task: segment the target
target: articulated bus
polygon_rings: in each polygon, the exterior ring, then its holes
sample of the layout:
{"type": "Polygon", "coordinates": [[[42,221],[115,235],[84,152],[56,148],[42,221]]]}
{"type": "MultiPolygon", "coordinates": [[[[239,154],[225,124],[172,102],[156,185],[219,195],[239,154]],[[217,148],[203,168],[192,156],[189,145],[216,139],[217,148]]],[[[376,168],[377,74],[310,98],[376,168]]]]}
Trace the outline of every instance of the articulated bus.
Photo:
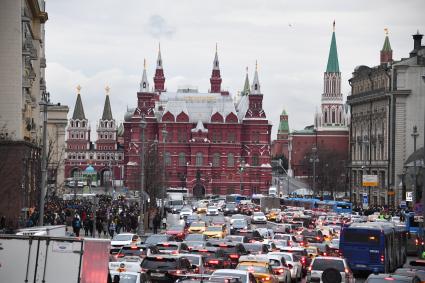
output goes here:
{"type": "Polygon", "coordinates": [[[354,223],[349,226],[342,229],[340,239],[340,250],[342,254],[347,260],[350,266],[353,271],[377,271],[383,273],[388,273],[393,271],[397,268],[402,267],[406,260],[407,255],[406,246],[406,230],[404,225],[395,225],[389,222],[369,222],[367,223],[354,223]]]}
{"type": "Polygon", "coordinates": [[[238,204],[239,204],[241,200],[247,200],[247,197],[245,196],[243,196],[239,194],[231,194],[226,196],[226,200],[227,204],[229,202],[234,202],[238,204]]]}
{"type": "Polygon", "coordinates": [[[303,207],[306,209],[320,209],[333,212],[340,213],[352,213],[352,204],[349,202],[340,201],[326,200],[320,201],[322,200],[311,198],[284,198],[282,202],[287,206],[294,206],[303,207]]]}

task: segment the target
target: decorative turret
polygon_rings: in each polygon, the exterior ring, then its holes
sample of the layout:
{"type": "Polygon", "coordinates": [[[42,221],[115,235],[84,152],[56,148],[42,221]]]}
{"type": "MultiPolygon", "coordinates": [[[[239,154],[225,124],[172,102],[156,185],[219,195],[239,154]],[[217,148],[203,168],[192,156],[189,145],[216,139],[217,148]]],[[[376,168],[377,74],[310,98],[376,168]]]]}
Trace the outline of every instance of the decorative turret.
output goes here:
{"type": "Polygon", "coordinates": [[[72,119],[75,120],[86,120],[85,115],[80,93],[81,89],[81,87],[79,84],[77,87],[77,99],[75,105],[73,114],[72,119]]]}
{"type": "Polygon", "coordinates": [[[259,84],[258,73],[258,69],[257,60],[256,63],[254,77],[253,82],[251,88],[251,94],[261,94],[260,83],[259,84]]]}
{"type": "Polygon", "coordinates": [[[117,131],[117,126],[115,120],[113,119],[109,95],[110,90],[109,86],[105,86],[105,94],[106,94],[103,112],[102,118],[99,121],[97,128],[97,134],[96,149],[101,150],[107,150],[116,149],[117,131]]]}
{"type": "Polygon", "coordinates": [[[385,34],[386,34],[383,47],[381,51],[380,52],[380,64],[387,64],[393,62],[392,55],[392,51],[388,35],[388,30],[389,29],[385,28],[385,34]]]}
{"type": "Polygon", "coordinates": [[[216,44],[216,49],[215,56],[213,64],[213,68],[212,73],[210,80],[211,88],[211,93],[220,93],[221,91],[221,83],[222,81],[220,73],[219,63],[217,50],[217,46],[216,44]]]}
{"type": "Polygon", "coordinates": [[[245,96],[250,94],[250,88],[248,74],[248,67],[246,67],[246,74],[243,90],[241,92],[241,96],[245,96]]]}
{"type": "Polygon", "coordinates": [[[161,50],[160,45],[159,45],[157,61],[156,69],[154,79],[153,77],[154,83],[154,87],[156,92],[163,92],[165,89],[164,84],[165,86],[165,79],[163,69],[161,54],[161,50]]]}
{"type": "Polygon", "coordinates": [[[146,70],[146,59],[144,59],[144,67],[142,77],[142,79],[140,83],[140,92],[149,92],[149,84],[147,79],[146,70]]]}

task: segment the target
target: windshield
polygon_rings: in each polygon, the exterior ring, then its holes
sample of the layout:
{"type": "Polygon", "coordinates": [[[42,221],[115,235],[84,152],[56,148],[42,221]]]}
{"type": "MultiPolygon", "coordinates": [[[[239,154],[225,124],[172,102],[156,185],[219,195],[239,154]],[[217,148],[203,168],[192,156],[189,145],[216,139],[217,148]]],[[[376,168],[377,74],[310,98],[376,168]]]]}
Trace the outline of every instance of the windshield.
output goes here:
{"type": "Polygon", "coordinates": [[[346,230],[344,234],[344,241],[352,243],[358,243],[372,245],[379,245],[380,241],[380,233],[377,231],[371,231],[351,230],[346,230]]]}
{"type": "Polygon", "coordinates": [[[167,230],[174,230],[179,231],[183,230],[183,226],[181,226],[175,225],[177,226],[172,226],[167,230]]]}
{"type": "Polygon", "coordinates": [[[262,245],[252,244],[246,244],[244,245],[246,250],[251,251],[262,251],[262,245]]]}
{"type": "Polygon", "coordinates": [[[269,273],[268,269],[264,266],[250,265],[238,265],[237,269],[240,270],[244,270],[255,273],[269,273]]]}
{"type": "Polygon", "coordinates": [[[216,272],[212,275],[211,279],[216,282],[219,280],[221,281],[219,282],[226,282],[228,281],[223,279],[226,279],[222,277],[224,277],[235,278],[240,278],[241,283],[242,282],[246,282],[247,280],[247,276],[245,275],[232,273],[226,272],[216,272]]]}
{"type": "Polygon", "coordinates": [[[188,234],[185,238],[186,241],[203,241],[204,239],[204,235],[200,234],[188,234]]]}
{"type": "Polygon", "coordinates": [[[189,261],[192,265],[200,265],[200,257],[198,256],[185,255],[185,256],[189,261]]]}
{"type": "Polygon", "coordinates": [[[191,225],[191,227],[205,227],[205,223],[203,222],[193,222],[191,225]]]}
{"type": "Polygon", "coordinates": [[[174,258],[163,258],[160,257],[156,258],[145,258],[140,266],[145,269],[160,269],[165,270],[172,269],[176,269],[177,265],[177,260],[174,258]]]}
{"type": "Polygon", "coordinates": [[[324,258],[322,259],[315,259],[312,266],[312,270],[323,271],[329,268],[334,268],[341,272],[344,272],[345,269],[344,264],[342,260],[328,259],[324,258]]]}
{"type": "Polygon", "coordinates": [[[253,215],[256,216],[264,216],[264,213],[260,212],[254,212],[253,215]]]}
{"type": "Polygon", "coordinates": [[[152,235],[150,236],[146,239],[145,244],[155,244],[159,242],[163,242],[168,240],[168,237],[165,235],[152,235]]]}
{"type": "Polygon", "coordinates": [[[178,248],[178,246],[177,245],[163,244],[158,244],[157,246],[160,251],[171,250],[177,250],[178,248]]]}
{"type": "Polygon", "coordinates": [[[275,234],[274,237],[274,239],[281,240],[279,239],[286,240],[290,240],[290,236],[288,235],[279,234],[275,234]]]}
{"type": "Polygon", "coordinates": [[[216,231],[214,232],[218,231],[222,231],[222,227],[207,227],[206,231],[216,231]]]}
{"type": "Polygon", "coordinates": [[[119,235],[114,236],[112,240],[113,241],[131,241],[132,237],[134,236],[132,235],[123,235],[117,234],[119,235]]]}

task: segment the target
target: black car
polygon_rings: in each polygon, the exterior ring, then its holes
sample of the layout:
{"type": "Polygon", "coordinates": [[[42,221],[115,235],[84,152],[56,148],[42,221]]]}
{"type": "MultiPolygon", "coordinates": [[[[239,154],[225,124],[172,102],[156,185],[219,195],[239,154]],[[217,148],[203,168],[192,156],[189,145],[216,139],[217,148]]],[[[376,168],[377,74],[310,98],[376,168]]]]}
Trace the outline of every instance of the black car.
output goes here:
{"type": "Polygon", "coordinates": [[[245,243],[243,245],[247,252],[248,252],[251,254],[267,254],[269,251],[269,249],[267,245],[266,244],[258,243],[245,243]]]}
{"type": "Polygon", "coordinates": [[[232,268],[236,267],[238,263],[240,257],[244,255],[247,255],[248,253],[242,243],[224,242],[226,243],[213,243],[212,246],[221,249],[227,255],[228,255],[232,263],[232,268]]]}
{"type": "Polygon", "coordinates": [[[228,203],[224,206],[223,211],[223,213],[226,217],[226,215],[230,215],[239,213],[239,211],[238,207],[236,203],[228,203]]]}
{"type": "Polygon", "coordinates": [[[159,254],[159,249],[155,246],[148,246],[141,244],[143,245],[129,245],[121,247],[118,252],[114,255],[117,260],[132,258],[143,258],[149,255],[154,254],[159,254]]]}
{"type": "Polygon", "coordinates": [[[221,269],[230,268],[234,266],[232,261],[229,256],[230,255],[226,253],[218,247],[207,247],[203,248],[193,249],[190,254],[197,254],[202,255],[205,259],[205,270],[207,273],[211,273],[217,269],[221,269]]]}
{"type": "Polygon", "coordinates": [[[248,240],[248,242],[253,242],[258,241],[260,242],[264,240],[264,237],[256,230],[240,229],[242,230],[236,230],[232,232],[232,236],[233,235],[245,236],[248,240]]]}
{"type": "Polygon", "coordinates": [[[301,234],[307,242],[314,243],[321,243],[324,241],[324,237],[321,231],[319,230],[303,230],[301,233],[301,234]]]}
{"type": "Polygon", "coordinates": [[[174,241],[176,240],[174,236],[173,235],[161,234],[152,234],[154,235],[150,235],[145,241],[144,244],[147,245],[155,245],[160,242],[167,242],[174,241]]]}
{"type": "Polygon", "coordinates": [[[191,265],[189,260],[183,256],[172,256],[162,255],[160,256],[149,256],[144,259],[141,264],[141,271],[146,273],[148,275],[152,282],[168,282],[172,283],[176,281],[182,275],[191,273],[194,271],[195,267],[191,265]]]}

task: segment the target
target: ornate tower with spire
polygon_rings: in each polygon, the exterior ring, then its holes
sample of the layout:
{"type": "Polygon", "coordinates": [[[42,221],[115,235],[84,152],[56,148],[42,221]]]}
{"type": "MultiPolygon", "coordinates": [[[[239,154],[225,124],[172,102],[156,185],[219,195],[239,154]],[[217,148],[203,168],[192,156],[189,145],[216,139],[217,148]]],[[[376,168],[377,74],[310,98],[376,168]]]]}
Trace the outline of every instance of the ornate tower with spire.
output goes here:
{"type": "Polygon", "coordinates": [[[211,93],[220,93],[221,91],[221,83],[222,81],[220,71],[219,62],[218,58],[217,45],[216,46],[215,56],[214,58],[212,74],[210,79],[211,89],[211,93]]]}
{"type": "Polygon", "coordinates": [[[110,101],[109,95],[110,89],[108,86],[105,89],[105,93],[106,95],[104,105],[103,114],[97,125],[97,131],[96,150],[117,150],[117,127],[115,119],[113,119],[110,101]]]}
{"type": "Polygon", "coordinates": [[[90,128],[88,120],[85,116],[83,105],[80,92],[81,92],[81,86],[77,86],[77,97],[72,117],[69,121],[67,131],[68,136],[67,143],[67,151],[85,151],[90,149],[90,128]]]}
{"type": "Polygon", "coordinates": [[[159,44],[157,62],[156,69],[154,79],[153,77],[154,85],[154,91],[160,93],[165,91],[165,79],[163,69],[163,64],[161,56],[161,49],[159,44]]]}
{"type": "Polygon", "coordinates": [[[144,66],[143,70],[142,77],[140,84],[139,92],[145,92],[143,93],[149,92],[149,83],[147,79],[146,68],[146,59],[144,59],[144,66]]]}
{"type": "Polygon", "coordinates": [[[385,28],[385,34],[386,34],[383,47],[381,51],[380,52],[380,64],[386,64],[391,63],[393,62],[392,55],[392,51],[388,35],[388,30],[389,29],[385,28]]]}
{"type": "Polygon", "coordinates": [[[343,104],[343,96],[341,92],[341,73],[339,67],[337,48],[335,32],[335,21],[333,24],[333,30],[330,48],[326,70],[324,74],[324,86],[321,101],[321,112],[315,118],[315,128],[331,128],[346,127],[345,122],[346,122],[343,104]]]}
{"type": "Polygon", "coordinates": [[[253,82],[251,86],[251,89],[248,95],[248,99],[249,103],[248,110],[245,117],[248,118],[266,118],[265,113],[262,107],[263,95],[261,92],[258,74],[258,68],[257,61],[256,63],[253,82]]]}

